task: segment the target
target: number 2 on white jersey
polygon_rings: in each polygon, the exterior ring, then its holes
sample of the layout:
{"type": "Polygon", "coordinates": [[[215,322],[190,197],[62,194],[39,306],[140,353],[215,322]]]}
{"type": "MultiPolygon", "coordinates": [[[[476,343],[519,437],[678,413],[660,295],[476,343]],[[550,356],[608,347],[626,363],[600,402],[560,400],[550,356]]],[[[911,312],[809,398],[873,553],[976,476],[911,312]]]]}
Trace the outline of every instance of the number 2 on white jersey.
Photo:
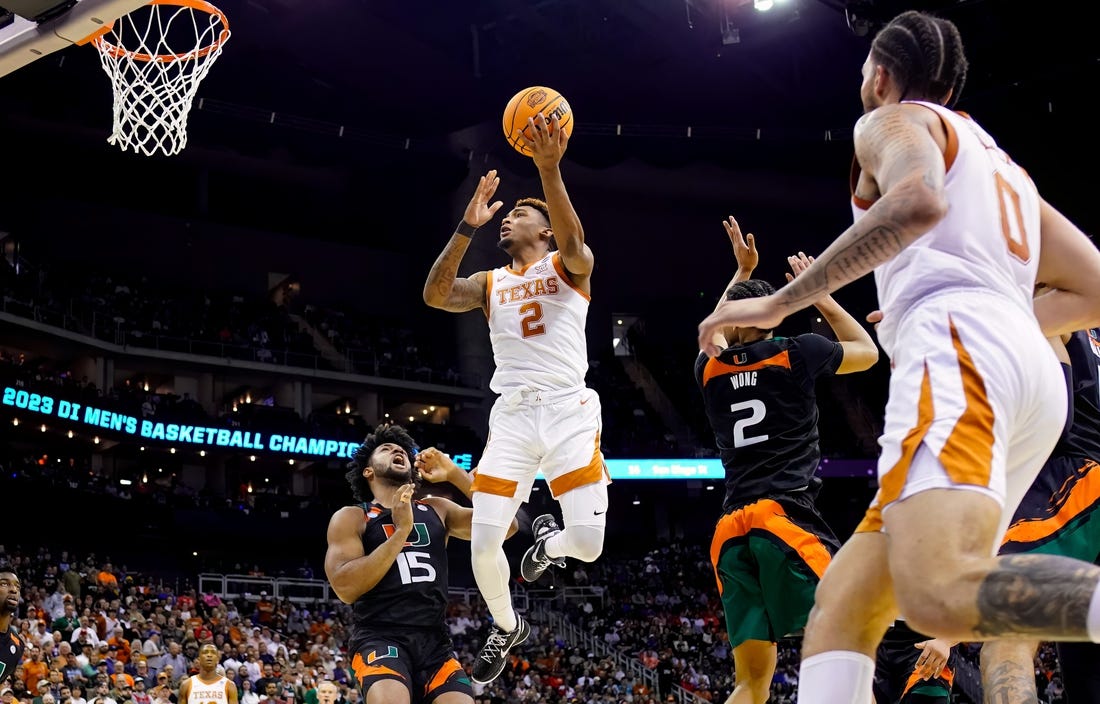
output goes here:
{"type": "Polygon", "coordinates": [[[519,315],[524,316],[521,320],[521,329],[522,337],[526,338],[546,333],[545,324],[541,322],[543,315],[543,311],[539,302],[530,302],[521,306],[518,310],[519,315]]]}

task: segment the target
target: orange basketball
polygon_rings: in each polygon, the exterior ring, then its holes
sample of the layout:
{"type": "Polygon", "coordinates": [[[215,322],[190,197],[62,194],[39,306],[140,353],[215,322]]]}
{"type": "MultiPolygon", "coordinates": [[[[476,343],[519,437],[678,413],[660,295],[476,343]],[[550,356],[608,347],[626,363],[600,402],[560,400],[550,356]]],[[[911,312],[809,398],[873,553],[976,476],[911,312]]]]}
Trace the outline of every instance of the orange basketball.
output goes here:
{"type": "MultiPolygon", "coordinates": [[[[531,151],[520,136],[528,127],[528,120],[541,112],[549,124],[556,115],[565,134],[570,136],[573,123],[573,112],[565,98],[558,91],[542,86],[533,86],[520,91],[513,96],[506,106],[503,117],[503,129],[508,141],[516,150],[525,155],[531,156],[531,151]]],[[[528,139],[533,135],[527,134],[528,139]]]]}

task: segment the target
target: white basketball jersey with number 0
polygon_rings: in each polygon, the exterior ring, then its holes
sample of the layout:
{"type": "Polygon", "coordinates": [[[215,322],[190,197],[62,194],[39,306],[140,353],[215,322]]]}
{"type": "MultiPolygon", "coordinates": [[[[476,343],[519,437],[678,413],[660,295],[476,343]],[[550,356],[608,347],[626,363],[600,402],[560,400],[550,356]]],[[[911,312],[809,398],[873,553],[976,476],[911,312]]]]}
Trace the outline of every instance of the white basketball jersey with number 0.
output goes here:
{"type": "MultiPolygon", "coordinates": [[[[1003,294],[1030,311],[1038,263],[1040,232],[1040,202],[1037,190],[1025,170],[1013,162],[986,131],[970,117],[935,104],[919,103],[940,115],[949,136],[944,156],[946,168],[945,189],[949,209],[945,218],[889,262],[876,268],[875,275],[880,305],[885,315],[880,334],[893,332],[893,326],[885,324],[893,318],[894,322],[922,299],[946,288],[971,287],[1003,294]]],[[[853,209],[857,221],[872,204],[854,198],[853,209]]]]}

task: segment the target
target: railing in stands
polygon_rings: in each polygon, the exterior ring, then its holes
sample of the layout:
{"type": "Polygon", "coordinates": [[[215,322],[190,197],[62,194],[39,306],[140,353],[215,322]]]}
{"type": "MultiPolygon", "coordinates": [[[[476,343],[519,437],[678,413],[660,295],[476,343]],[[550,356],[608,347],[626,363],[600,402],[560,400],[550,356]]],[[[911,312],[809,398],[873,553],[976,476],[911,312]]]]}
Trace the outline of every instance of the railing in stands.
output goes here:
{"type": "MultiPolygon", "coordinates": [[[[254,602],[259,601],[262,592],[277,600],[286,599],[299,604],[310,604],[320,601],[332,601],[338,599],[326,580],[314,579],[281,578],[235,574],[201,573],[198,577],[199,592],[204,594],[212,592],[224,599],[243,599],[254,602]]],[[[476,603],[481,597],[477,589],[452,587],[447,591],[451,601],[461,601],[466,604],[476,603]]],[[[513,603],[518,611],[525,612],[529,610],[530,602],[527,592],[517,586],[513,586],[513,603]]]]}
{"type": "Polygon", "coordinates": [[[319,601],[329,601],[336,598],[327,581],[314,579],[276,578],[272,577],[232,574],[200,573],[198,577],[198,586],[200,593],[212,592],[225,599],[244,599],[248,601],[259,601],[263,591],[273,599],[288,599],[294,603],[309,604],[319,601]]]}
{"type": "Polygon", "coordinates": [[[131,329],[126,324],[95,312],[87,312],[80,316],[17,300],[0,292],[0,312],[117,345],[128,350],[143,349],[253,362],[304,369],[339,372],[465,388],[481,388],[483,379],[477,374],[449,373],[431,369],[408,367],[386,362],[369,350],[347,349],[344,364],[335,364],[319,355],[287,349],[275,349],[145,333],[131,329]]]}
{"type": "Polygon", "coordinates": [[[576,624],[569,622],[557,611],[550,609],[554,602],[583,601],[598,596],[604,606],[604,594],[602,589],[589,587],[568,587],[563,589],[549,590],[530,590],[528,594],[534,606],[531,612],[536,619],[547,624],[574,647],[581,646],[599,657],[611,659],[626,672],[644,683],[653,692],[661,696],[671,694],[678,704],[707,704],[706,700],[678,685],[673,685],[671,693],[659,691],[657,673],[648,668],[636,657],[631,657],[612,647],[589,631],[576,624]]]}

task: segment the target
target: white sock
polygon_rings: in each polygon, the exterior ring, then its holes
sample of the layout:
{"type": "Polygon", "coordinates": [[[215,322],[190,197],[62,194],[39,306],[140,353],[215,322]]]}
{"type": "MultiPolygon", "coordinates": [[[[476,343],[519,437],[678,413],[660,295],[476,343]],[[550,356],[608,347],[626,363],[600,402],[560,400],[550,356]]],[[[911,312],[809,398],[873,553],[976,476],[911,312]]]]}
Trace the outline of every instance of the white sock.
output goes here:
{"type": "Polygon", "coordinates": [[[871,658],[861,653],[850,651],[829,651],[802,659],[799,675],[797,704],[873,704],[873,682],[875,663],[871,658]]]}
{"type": "Polygon", "coordinates": [[[1094,591],[1090,604],[1087,617],[1087,627],[1089,638],[1093,643],[1100,643],[1100,583],[1098,583],[1094,591]]]}

